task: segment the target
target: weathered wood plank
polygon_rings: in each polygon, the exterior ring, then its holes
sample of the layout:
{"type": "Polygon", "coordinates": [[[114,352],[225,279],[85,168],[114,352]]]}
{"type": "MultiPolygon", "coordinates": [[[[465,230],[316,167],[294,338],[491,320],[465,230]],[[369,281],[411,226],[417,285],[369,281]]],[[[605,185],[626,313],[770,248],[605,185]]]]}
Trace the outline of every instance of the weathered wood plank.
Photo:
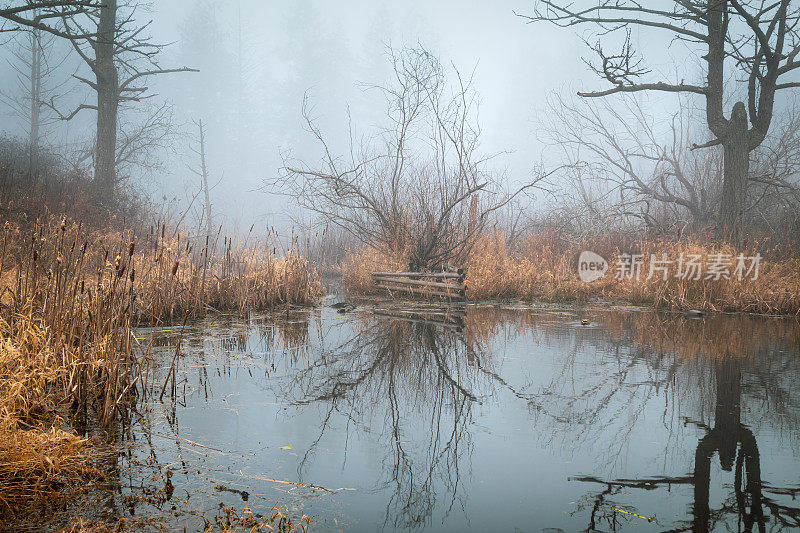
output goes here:
{"type": "Polygon", "coordinates": [[[378,277],[375,282],[389,282],[403,284],[450,289],[457,290],[463,290],[464,286],[460,284],[418,280],[411,280],[402,278],[388,277],[378,277]]]}
{"type": "Polygon", "coordinates": [[[411,293],[423,296],[441,296],[457,300],[464,299],[464,294],[463,290],[455,291],[445,291],[430,289],[423,289],[418,287],[404,286],[395,286],[381,285],[378,287],[391,291],[396,291],[411,292],[411,293]]]}
{"type": "Polygon", "coordinates": [[[437,273],[399,272],[374,272],[372,275],[376,277],[406,277],[427,278],[450,279],[464,279],[464,274],[451,273],[447,272],[437,273]]]}

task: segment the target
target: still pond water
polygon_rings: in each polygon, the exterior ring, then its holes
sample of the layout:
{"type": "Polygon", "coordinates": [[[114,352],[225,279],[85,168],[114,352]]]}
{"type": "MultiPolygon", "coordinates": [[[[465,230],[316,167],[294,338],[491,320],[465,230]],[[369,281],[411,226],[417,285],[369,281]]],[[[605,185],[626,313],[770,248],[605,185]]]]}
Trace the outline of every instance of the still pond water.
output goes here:
{"type": "Polygon", "coordinates": [[[132,443],[118,459],[113,512],[119,516],[161,515],[170,525],[195,531],[222,506],[264,512],[278,500],[294,516],[309,515],[314,531],[442,530],[447,531],[773,531],[800,528],[800,326],[797,320],[723,315],[694,319],[639,310],[496,306],[435,307],[375,301],[342,315],[329,306],[285,311],[248,319],[216,316],[184,328],[173,399],[168,386],[162,402],[157,399],[180,334],[176,328],[152,332],[160,365],[151,381],[155,393],[127,433],[132,443]],[[164,487],[167,469],[174,489],[168,502],[129,497],[164,487]]]}

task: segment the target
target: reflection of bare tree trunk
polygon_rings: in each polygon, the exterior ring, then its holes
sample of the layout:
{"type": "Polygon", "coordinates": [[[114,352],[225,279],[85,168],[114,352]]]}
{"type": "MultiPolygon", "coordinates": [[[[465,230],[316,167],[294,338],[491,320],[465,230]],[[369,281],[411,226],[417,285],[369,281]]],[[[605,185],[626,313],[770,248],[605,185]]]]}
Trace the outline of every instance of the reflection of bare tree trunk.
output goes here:
{"type": "MultiPolygon", "coordinates": [[[[449,508],[453,507],[462,488],[460,461],[471,452],[468,428],[471,408],[478,396],[471,389],[478,374],[473,366],[468,366],[464,338],[451,321],[457,317],[449,316],[438,324],[432,319],[418,319],[415,313],[407,317],[393,316],[388,313],[363,328],[357,336],[332,351],[340,354],[336,360],[322,360],[310,366],[307,373],[308,387],[300,403],[325,402],[330,406],[321,432],[327,431],[333,413],[345,411],[343,404],[347,404],[348,420],[357,421],[365,415],[358,410],[386,403],[384,434],[390,455],[386,459],[386,484],[394,488],[387,504],[384,527],[413,528],[427,525],[441,496],[449,496],[449,508]],[[415,427],[425,419],[421,443],[409,443],[407,436],[411,425],[415,427]]],[[[298,471],[301,478],[303,466],[322,437],[321,433],[303,459],[298,471]]]]}
{"type": "Polygon", "coordinates": [[[765,532],[765,522],[762,505],[760,466],[760,457],[755,437],[749,429],[741,427],[740,434],[741,449],[737,460],[735,482],[737,503],[747,531],[752,529],[754,522],[758,524],[758,531],[765,532]],[[746,511],[745,491],[750,495],[750,513],[746,511]],[[743,462],[745,472],[747,476],[746,484],[742,490],[742,472],[743,462]]]}
{"type": "Polygon", "coordinates": [[[752,432],[741,424],[741,379],[739,360],[727,359],[717,365],[717,397],[715,413],[715,426],[699,442],[696,450],[694,480],[694,517],[692,528],[693,532],[708,532],[711,525],[711,511],[709,505],[711,460],[715,452],[719,453],[720,463],[723,470],[732,471],[735,461],[735,486],[736,498],[740,514],[748,532],[757,522],[759,531],[766,531],[761,499],[760,459],[756,441],[752,432]],[[745,493],[750,495],[750,511],[747,511],[745,493]],[[743,491],[742,482],[743,473],[747,475],[743,491]]]}

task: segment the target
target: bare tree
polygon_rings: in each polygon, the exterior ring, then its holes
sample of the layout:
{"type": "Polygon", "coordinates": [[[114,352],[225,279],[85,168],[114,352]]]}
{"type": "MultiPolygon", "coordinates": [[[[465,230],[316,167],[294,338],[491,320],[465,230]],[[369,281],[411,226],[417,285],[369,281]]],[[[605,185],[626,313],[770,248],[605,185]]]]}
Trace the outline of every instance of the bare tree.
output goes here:
{"type": "Polygon", "coordinates": [[[511,193],[502,192],[497,180],[484,169],[488,157],[480,157],[478,150],[480,130],[476,120],[477,102],[471,82],[454,69],[455,84],[448,86],[445,70],[437,58],[423,47],[389,52],[395,78],[386,86],[369,85],[368,89],[378,90],[386,99],[389,124],[372,135],[357,141],[351,124],[349,157],[344,158],[333,155],[331,146],[312,117],[307,98],[304,104],[304,117],[309,130],[319,142],[324,154],[319,165],[310,165],[300,161],[288,161],[280,176],[267,182],[274,190],[294,197],[300,205],[348,231],[361,242],[373,247],[408,251],[410,269],[432,268],[446,261],[460,261],[472,241],[471,237],[485,228],[491,214],[524,190],[534,186],[537,180],[511,193]]]}
{"type": "MultiPolygon", "coordinates": [[[[660,233],[690,230],[697,233],[711,226],[721,201],[723,184],[722,153],[718,147],[703,151],[692,150],[690,139],[698,136],[694,112],[682,98],[671,120],[659,121],[651,116],[639,95],[622,95],[613,103],[608,100],[576,100],[553,94],[546,108],[545,137],[553,148],[562,152],[566,171],[567,185],[556,181],[550,188],[556,198],[558,211],[574,210],[574,215],[587,221],[590,227],[639,228],[642,222],[647,230],[660,233]]],[[[773,129],[761,145],[751,153],[750,193],[744,214],[749,226],[754,229],[767,225],[771,233],[790,226],[800,198],[800,120],[793,111],[774,122],[773,129]]]]}
{"type": "Polygon", "coordinates": [[[14,88],[6,92],[0,92],[0,100],[10,107],[28,132],[28,178],[31,183],[35,181],[38,175],[38,162],[40,148],[46,137],[46,128],[57,120],[52,115],[48,114],[44,102],[50,99],[60,90],[64,88],[64,82],[53,82],[66,58],[66,54],[58,58],[54,52],[54,36],[36,28],[23,31],[17,36],[16,45],[11,51],[13,58],[8,63],[16,74],[14,88]]]}
{"type": "Polygon", "coordinates": [[[116,168],[120,105],[127,103],[140,102],[152,97],[145,83],[148,77],[160,74],[195,71],[187,67],[175,68],[163,68],[158,61],[158,55],[165,46],[155,43],[145,32],[150,23],[140,24],[135,20],[139,1],[104,0],[103,4],[60,15],[60,33],[68,38],[74,49],[91,71],[92,78],[76,75],[76,79],[88,86],[96,95],[96,104],[83,103],[70,112],[60,112],[54,100],[48,104],[64,120],[69,120],[84,110],[95,110],[97,115],[94,161],[94,182],[100,200],[105,203],[113,201],[114,191],[118,182],[116,168]]]}
{"type": "Polygon", "coordinates": [[[155,104],[143,103],[135,108],[127,109],[118,127],[114,166],[117,185],[122,185],[137,172],[141,175],[152,174],[163,168],[165,151],[171,150],[180,130],[175,122],[173,105],[167,102],[155,104]]]}
{"type": "Polygon", "coordinates": [[[721,169],[721,154],[715,150],[704,152],[691,151],[688,139],[693,135],[692,111],[682,102],[670,120],[661,127],[651,118],[641,100],[634,95],[624,95],[619,101],[577,101],[553,94],[546,108],[547,121],[545,127],[547,140],[563,153],[569,178],[566,193],[579,202],[581,213],[604,214],[603,225],[613,224],[612,218],[624,221],[642,221],[647,228],[664,231],[688,224],[695,232],[710,224],[718,205],[721,169]]]}
{"type": "Polygon", "coordinates": [[[212,208],[209,183],[209,175],[206,160],[206,143],[205,139],[206,133],[205,126],[202,120],[197,120],[193,122],[197,126],[199,134],[197,150],[191,149],[199,158],[200,164],[198,168],[190,168],[190,170],[201,178],[202,182],[202,189],[204,196],[204,207],[200,223],[205,226],[205,239],[210,243],[213,237],[213,221],[212,208]]]}
{"type": "Polygon", "coordinates": [[[23,27],[31,28],[50,33],[61,37],[72,38],[57,25],[61,18],[86,13],[87,9],[101,6],[101,0],[15,0],[0,7],[0,32],[15,31],[23,27]]]}
{"type": "Polygon", "coordinates": [[[551,0],[537,0],[532,14],[524,17],[532,22],[548,21],[564,28],[587,24],[597,26],[600,36],[593,48],[601,63],[589,65],[597,74],[613,85],[607,90],[578,93],[586,97],[600,97],[620,93],[651,91],[698,94],[705,99],[706,121],[715,139],[701,146],[723,145],[724,175],[720,214],[720,229],[722,237],[740,237],[747,201],[750,152],[759,147],[769,132],[777,91],[800,87],[800,82],[785,78],[800,66],[800,34],[798,30],[798,8],[789,0],[779,0],[769,3],[747,0],[674,0],[669,7],[662,8],[634,0],[602,0],[595,2],[568,3],[551,0]],[[667,82],[646,79],[650,73],[632,45],[629,32],[632,26],[662,31],[698,53],[705,62],[705,83],[689,84],[683,81],[667,82]],[[727,119],[725,115],[725,99],[726,67],[734,66],[733,74],[746,80],[746,102],[736,101],[727,119]],[[617,30],[624,30],[626,34],[620,52],[607,52],[600,41],[617,30]]]}

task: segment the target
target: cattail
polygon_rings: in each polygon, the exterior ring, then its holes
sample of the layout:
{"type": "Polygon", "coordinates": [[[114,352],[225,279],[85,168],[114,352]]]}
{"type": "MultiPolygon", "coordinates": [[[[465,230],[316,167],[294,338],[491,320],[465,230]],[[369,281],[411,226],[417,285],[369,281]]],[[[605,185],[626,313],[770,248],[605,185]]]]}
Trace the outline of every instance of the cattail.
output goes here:
{"type": "Polygon", "coordinates": [[[33,252],[32,256],[33,262],[36,262],[38,258],[38,251],[34,249],[33,252]]]}
{"type": "Polygon", "coordinates": [[[61,223],[61,228],[60,228],[62,232],[65,232],[67,223],[67,218],[65,217],[63,217],[61,223]]]}
{"type": "Polygon", "coordinates": [[[132,284],[134,283],[135,279],[135,270],[136,269],[132,268],[130,274],[130,280],[132,284]]]}
{"type": "Polygon", "coordinates": [[[171,272],[172,276],[175,276],[177,272],[179,264],[179,262],[177,259],[172,266],[172,270],[171,272]]]}
{"type": "Polygon", "coordinates": [[[119,254],[117,254],[114,264],[115,270],[119,271],[121,263],[121,255],[119,254]]]}
{"type": "Polygon", "coordinates": [[[131,241],[129,247],[129,257],[132,257],[134,253],[135,249],[135,242],[133,241],[131,241]]]}

